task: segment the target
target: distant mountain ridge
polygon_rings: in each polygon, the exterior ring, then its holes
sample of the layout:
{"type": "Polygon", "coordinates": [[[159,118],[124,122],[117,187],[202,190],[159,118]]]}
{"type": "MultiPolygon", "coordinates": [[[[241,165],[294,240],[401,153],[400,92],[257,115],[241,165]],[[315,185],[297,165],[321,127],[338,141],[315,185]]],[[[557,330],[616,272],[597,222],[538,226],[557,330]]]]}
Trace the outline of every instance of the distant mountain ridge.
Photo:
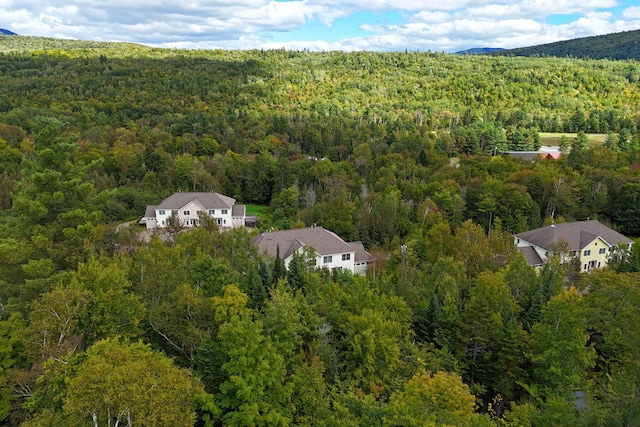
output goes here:
{"type": "Polygon", "coordinates": [[[0,34],[5,35],[17,35],[17,34],[9,30],[4,29],[0,28],[0,34]]]}
{"type": "Polygon", "coordinates": [[[464,54],[475,55],[482,54],[486,54],[498,51],[505,50],[502,48],[481,47],[479,48],[472,48],[455,52],[455,54],[466,55],[464,54]]]}
{"type": "Polygon", "coordinates": [[[543,56],[564,57],[624,60],[629,59],[640,60],[640,30],[629,31],[574,39],[546,44],[534,46],[503,50],[489,53],[490,55],[517,56],[543,56]]]}

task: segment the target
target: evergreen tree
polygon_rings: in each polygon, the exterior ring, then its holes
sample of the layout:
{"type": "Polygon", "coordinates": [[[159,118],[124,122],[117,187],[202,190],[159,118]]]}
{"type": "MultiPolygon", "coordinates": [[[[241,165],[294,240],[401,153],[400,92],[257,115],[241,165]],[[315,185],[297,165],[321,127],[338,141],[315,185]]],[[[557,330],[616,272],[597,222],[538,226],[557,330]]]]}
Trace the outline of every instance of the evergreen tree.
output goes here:
{"type": "MultiPolygon", "coordinates": [[[[271,277],[271,272],[267,264],[264,260],[260,260],[259,267],[259,274],[262,285],[263,286],[265,290],[269,288],[273,282],[272,275],[271,277]]],[[[277,250],[278,250],[279,253],[279,247],[277,250]]]]}
{"type": "Polygon", "coordinates": [[[569,150],[569,140],[564,134],[560,136],[559,143],[559,148],[560,152],[564,154],[568,152],[569,150]]]}
{"type": "Polygon", "coordinates": [[[277,283],[277,281],[281,279],[286,277],[286,270],[284,261],[280,257],[280,249],[279,244],[276,249],[276,255],[273,266],[272,271],[272,283],[277,283]]]}
{"type": "Polygon", "coordinates": [[[414,328],[417,338],[424,342],[435,342],[436,332],[439,327],[438,323],[439,309],[437,298],[435,294],[432,292],[428,300],[428,304],[415,314],[414,328]]]}
{"type": "Polygon", "coordinates": [[[582,151],[587,149],[588,147],[588,138],[586,135],[583,131],[579,131],[573,141],[572,146],[572,150],[582,151]]]}
{"type": "Polygon", "coordinates": [[[289,285],[294,289],[303,289],[305,280],[304,273],[305,269],[304,262],[302,255],[297,252],[294,253],[290,262],[289,263],[288,270],[286,275],[289,285]]]}

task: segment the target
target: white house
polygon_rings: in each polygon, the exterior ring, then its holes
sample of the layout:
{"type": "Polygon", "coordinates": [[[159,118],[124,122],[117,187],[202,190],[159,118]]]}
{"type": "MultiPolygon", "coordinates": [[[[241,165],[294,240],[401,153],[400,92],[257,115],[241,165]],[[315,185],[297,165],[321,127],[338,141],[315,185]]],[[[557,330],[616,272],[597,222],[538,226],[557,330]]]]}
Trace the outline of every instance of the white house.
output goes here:
{"type": "Polygon", "coordinates": [[[548,257],[552,255],[556,244],[562,240],[566,241],[569,247],[569,254],[571,258],[576,257],[580,258],[581,271],[586,272],[606,266],[612,249],[618,245],[624,245],[630,248],[634,241],[595,220],[589,220],[575,222],[555,224],[514,235],[515,243],[530,265],[538,267],[542,266],[548,257]]]}
{"type": "Polygon", "coordinates": [[[366,275],[367,265],[373,262],[374,258],[365,250],[362,242],[346,242],[336,234],[321,227],[305,228],[263,233],[253,238],[252,243],[257,246],[261,252],[266,252],[270,255],[275,257],[278,252],[287,269],[294,253],[301,251],[305,247],[311,247],[315,253],[315,268],[327,268],[331,270],[339,269],[348,270],[354,274],[366,275]]]}
{"type": "Polygon", "coordinates": [[[245,225],[246,211],[245,205],[235,203],[235,199],[215,192],[194,192],[186,193],[178,192],[165,199],[158,206],[148,206],[144,216],[139,220],[139,224],[146,225],[147,229],[160,228],[166,227],[170,217],[175,214],[182,225],[186,227],[197,226],[200,222],[199,215],[206,215],[212,218],[218,226],[225,228],[240,227],[245,225]]]}

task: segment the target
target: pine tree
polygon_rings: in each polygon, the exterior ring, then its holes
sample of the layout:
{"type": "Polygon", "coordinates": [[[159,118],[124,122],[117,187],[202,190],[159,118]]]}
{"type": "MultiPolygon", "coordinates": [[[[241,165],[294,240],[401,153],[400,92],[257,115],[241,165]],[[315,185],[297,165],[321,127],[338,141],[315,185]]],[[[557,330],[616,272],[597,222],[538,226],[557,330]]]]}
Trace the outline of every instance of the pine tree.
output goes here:
{"type": "Polygon", "coordinates": [[[293,289],[302,289],[304,286],[304,262],[302,256],[296,252],[293,255],[288,267],[288,271],[286,275],[288,282],[293,289]]]}
{"type": "Polygon", "coordinates": [[[576,137],[573,141],[572,148],[574,150],[581,150],[579,151],[586,150],[588,147],[588,138],[584,132],[580,131],[581,132],[578,132],[576,137]]]}
{"type": "Polygon", "coordinates": [[[278,280],[286,277],[286,270],[284,262],[280,256],[280,249],[278,244],[276,251],[276,255],[273,266],[272,272],[272,283],[277,283],[278,280]]]}

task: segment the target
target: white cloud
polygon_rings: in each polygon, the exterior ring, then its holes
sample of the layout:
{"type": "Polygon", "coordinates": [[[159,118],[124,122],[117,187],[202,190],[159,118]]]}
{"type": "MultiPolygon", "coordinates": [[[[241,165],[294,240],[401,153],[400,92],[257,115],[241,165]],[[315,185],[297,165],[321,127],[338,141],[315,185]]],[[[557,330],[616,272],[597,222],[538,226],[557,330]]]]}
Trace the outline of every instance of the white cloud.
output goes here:
{"type": "Polygon", "coordinates": [[[352,9],[374,11],[378,12],[391,10],[402,11],[448,11],[477,6],[486,3],[486,1],[478,0],[450,0],[443,2],[435,2],[431,0],[352,0],[348,1],[338,0],[308,0],[312,3],[322,5],[328,5],[332,7],[343,7],[352,9]]]}
{"type": "Polygon", "coordinates": [[[478,7],[473,7],[459,14],[475,17],[489,17],[494,19],[501,18],[523,18],[527,19],[540,18],[544,18],[553,15],[567,15],[577,13],[588,13],[592,11],[604,8],[616,7],[616,0],[584,0],[577,2],[574,0],[526,0],[519,2],[514,2],[510,4],[488,4],[478,7]]]}
{"type": "Polygon", "coordinates": [[[79,2],[64,0],[0,0],[0,26],[25,35],[99,40],[132,41],[161,47],[242,49],[247,48],[281,48],[321,50],[415,50],[450,51],[483,46],[509,48],[640,28],[640,6],[627,7],[620,15],[612,13],[617,0],[492,0],[449,0],[442,2],[426,0],[297,0],[286,2],[274,0],[185,0],[181,2],[169,0],[86,0],[79,2]],[[358,16],[358,27],[369,34],[365,36],[328,40],[276,42],[270,34],[303,31],[310,25],[333,27],[337,20],[358,16]],[[547,24],[548,17],[575,14],[581,17],[562,25],[547,24]],[[395,12],[392,25],[385,25],[387,12],[395,12]],[[367,22],[362,22],[363,16],[374,16],[367,22]]]}
{"type": "Polygon", "coordinates": [[[633,7],[626,8],[623,12],[622,14],[624,18],[631,19],[640,19],[640,7],[638,6],[631,6],[633,7]]]}
{"type": "Polygon", "coordinates": [[[441,11],[434,11],[436,12],[428,11],[421,11],[411,16],[410,20],[413,22],[432,23],[438,23],[447,21],[451,19],[451,14],[441,11]]]}
{"type": "Polygon", "coordinates": [[[585,14],[586,18],[591,19],[598,19],[602,20],[607,21],[611,18],[613,14],[610,12],[590,12],[585,14]]]}

